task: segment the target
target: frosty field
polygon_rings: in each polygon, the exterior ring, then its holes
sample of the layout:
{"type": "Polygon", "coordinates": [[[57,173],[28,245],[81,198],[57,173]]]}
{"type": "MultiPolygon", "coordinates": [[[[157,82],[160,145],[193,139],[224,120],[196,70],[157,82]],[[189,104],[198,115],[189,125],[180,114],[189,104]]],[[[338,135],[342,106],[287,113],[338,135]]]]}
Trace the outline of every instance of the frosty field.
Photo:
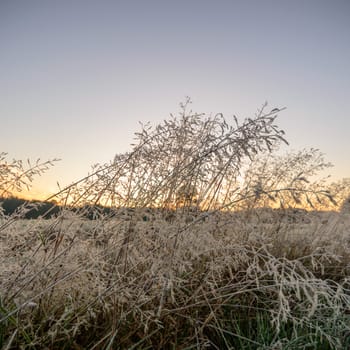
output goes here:
{"type": "MultiPolygon", "coordinates": [[[[40,205],[36,203],[27,203],[7,214],[2,203],[0,216],[0,348],[9,349],[279,349],[350,349],[350,289],[349,283],[350,243],[349,178],[332,183],[318,174],[330,166],[318,149],[296,151],[281,155],[277,150],[285,143],[284,132],[274,124],[278,108],[265,113],[266,105],[252,118],[240,123],[235,116],[230,124],[221,113],[214,116],[194,113],[190,110],[190,99],[180,106],[179,118],[173,117],[154,127],[145,124],[140,132],[135,134],[135,143],[130,152],[118,154],[109,163],[95,165],[87,176],[62,189],[48,199],[60,204],[55,209],[51,206],[35,220],[22,220],[40,205]]],[[[35,163],[26,168],[21,161],[6,161],[6,154],[0,154],[0,197],[9,198],[14,191],[19,191],[52,165],[51,161],[35,163]]]]}
{"type": "Polygon", "coordinates": [[[156,210],[123,210],[114,217],[101,217],[97,220],[87,220],[67,211],[56,219],[44,220],[20,220],[2,230],[0,241],[1,272],[2,310],[2,341],[13,335],[11,342],[26,348],[48,347],[57,348],[105,348],[113,340],[113,348],[154,348],[191,348],[191,343],[212,348],[253,348],[296,349],[307,343],[314,349],[320,344],[326,348],[341,348],[348,344],[350,294],[348,290],[350,213],[284,212],[269,210],[258,210],[236,213],[214,213],[208,216],[198,213],[165,216],[156,210]]]}

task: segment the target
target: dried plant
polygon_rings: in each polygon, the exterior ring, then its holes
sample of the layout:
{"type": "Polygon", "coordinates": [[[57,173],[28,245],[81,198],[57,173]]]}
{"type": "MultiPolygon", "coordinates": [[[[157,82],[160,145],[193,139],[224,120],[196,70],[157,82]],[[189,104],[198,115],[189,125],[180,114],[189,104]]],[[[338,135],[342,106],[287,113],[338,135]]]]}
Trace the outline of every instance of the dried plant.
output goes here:
{"type": "Polygon", "coordinates": [[[17,192],[22,192],[23,188],[29,191],[32,182],[35,177],[39,176],[46,171],[60,159],[55,159],[47,161],[41,161],[38,158],[33,165],[28,158],[25,165],[22,160],[17,160],[7,161],[7,153],[1,152],[0,155],[0,198],[2,198],[17,192]]]}
{"type": "MultiPolygon", "coordinates": [[[[56,195],[63,205],[59,214],[51,219],[26,220],[1,217],[0,223],[7,222],[0,232],[0,346],[5,349],[25,348],[82,349],[345,349],[350,347],[349,238],[350,218],[342,213],[311,211],[289,212],[298,202],[325,205],[333,200],[330,189],[339,189],[336,196],[346,192],[345,182],[338,187],[313,179],[314,173],[329,167],[317,150],[302,151],[282,157],[274,155],[281,142],[285,143],[283,133],[274,123],[277,110],[265,113],[266,105],[253,118],[240,123],[234,118],[231,126],[222,115],[208,116],[192,113],[189,99],[181,107],[180,114],[154,128],[145,125],[136,136],[136,142],[131,152],[119,155],[109,164],[96,166],[90,174],[56,195]],[[107,215],[97,204],[114,205],[107,215]],[[260,208],[272,202],[280,209],[260,208]],[[92,212],[91,221],[85,217],[92,212]]],[[[0,182],[0,190],[14,188],[8,180],[0,182]]],[[[10,179],[3,167],[3,178],[10,179]]]]}
{"type": "Polygon", "coordinates": [[[337,203],[334,197],[335,193],[327,182],[329,176],[321,178],[320,174],[326,169],[332,166],[331,163],[325,161],[324,156],[319,150],[311,148],[312,149],[288,153],[284,155],[279,155],[272,153],[260,154],[249,164],[244,172],[242,186],[246,195],[249,200],[243,204],[247,207],[280,207],[284,208],[293,207],[315,209],[328,209],[331,207],[337,207],[337,203]],[[252,192],[255,196],[251,196],[252,192]]]}
{"type": "Polygon", "coordinates": [[[141,132],[135,134],[136,140],[132,152],[116,156],[113,162],[93,170],[92,174],[80,182],[68,188],[65,193],[69,198],[69,202],[77,205],[81,203],[108,204],[117,207],[155,207],[167,209],[175,209],[181,207],[196,207],[202,210],[210,210],[230,206],[238,199],[237,187],[243,164],[248,159],[253,159],[254,155],[268,150],[272,151],[281,142],[286,142],[283,131],[274,124],[277,110],[265,113],[266,105],[259,111],[254,119],[246,119],[241,125],[235,116],[230,126],[223,115],[207,116],[189,111],[191,102],[189,98],[181,107],[179,118],[174,116],[153,128],[147,124],[143,126],[141,132]]]}
{"type": "Polygon", "coordinates": [[[284,132],[274,124],[278,112],[284,109],[275,109],[266,113],[267,104],[261,108],[253,119],[247,118],[243,123],[239,123],[236,117],[232,118],[233,125],[229,124],[222,114],[211,116],[195,113],[190,108],[191,102],[188,98],[185,103],[180,105],[179,117],[174,116],[153,128],[148,124],[142,126],[141,132],[135,134],[135,141],[131,152],[117,155],[112,163],[103,165],[96,165],[91,174],[59,193],[61,200],[75,205],[94,204],[110,205],[119,208],[137,208],[154,207],[172,210],[176,210],[181,208],[182,212],[195,209],[202,211],[242,209],[258,205],[279,206],[308,206],[312,208],[326,207],[331,203],[337,205],[324,180],[313,180],[313,176],[332,165],[325,162],[322,153],[315,149],[305,150],[283,156],[275,155],[281,143],[287,143],[284,137],[284,132]]]}

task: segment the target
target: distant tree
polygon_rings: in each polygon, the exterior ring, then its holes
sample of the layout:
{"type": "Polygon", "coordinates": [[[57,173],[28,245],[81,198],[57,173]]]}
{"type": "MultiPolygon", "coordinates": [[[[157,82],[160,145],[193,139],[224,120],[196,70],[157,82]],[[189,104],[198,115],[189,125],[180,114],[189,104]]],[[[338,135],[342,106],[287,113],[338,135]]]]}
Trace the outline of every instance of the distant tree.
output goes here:
{"type": "Polygon", "coordinates": [[[25,200],[14,197],[10,197],[12,198],[5,198],[1,200],[1,205],[3,209],[3,213],[6,215],[12,215],[19,207],[25,203],[25,200]]]}
{"type": "Polygon", "coordinates": [[[0,205],[2,209],[3,215],[10,216],[21,212],[23,218],[28,219],[37,219],[38,217],[49,218],[54,216],[58,214],[60,210],[59,206],[53,203],[48,202],[36,201],[28,201],[20,198],[14,197],[4,198],[0,199],[0,205]]]}

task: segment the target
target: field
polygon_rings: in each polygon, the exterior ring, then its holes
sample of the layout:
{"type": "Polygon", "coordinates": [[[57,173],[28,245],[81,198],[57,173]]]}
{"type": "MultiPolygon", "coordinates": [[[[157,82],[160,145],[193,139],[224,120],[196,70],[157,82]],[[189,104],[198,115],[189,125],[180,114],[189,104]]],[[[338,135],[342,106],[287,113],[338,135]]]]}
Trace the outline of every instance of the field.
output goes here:
{"type": "Polygon", "coordinates": [[[54,220],[19,220],[5,227],[9,222],[3,219],[0,242],[1,270],[1,327],[0,340],[4,348],[103,349],[131,348],[186,349],[194,348],[241,349],[344,349],[350,346],[350,295],[348,290],[350,213],[289,211],[259,209],[234,213],[206,213],[194,212],[183,214],[148,209],[138,210],[126,209],[118,211],[114,217],[101,216],[95,220],[88,220],[70,211],[64,211],[54,220]]]}
{"type": "MultiPolygon", "coordinates": [[[[153,128],[146,124],[135,136],[135,144],[130,152],[119,154],[109,163],[93,167],[91,173],[49,198],[59,204],[59,210],[43,213],[36,220],[22,219],[39,204],[27,203],[10,213],[6,213],[2,203],[0,216],[0,348],[7,349],[294,349],[350,349],[350,212],[349,207],[350,179],[331,183],[318,174],[331,166],[317,149],[310,149],[281,155],[278,151],[281,144],[286,143],[283,132],[274,124],[278,108],[265,113],[266,104],[254,118],[239,123],[236,117],[230,125],[220,113],[214,116],[192,113],[188,99],[181,107],[179,118],[174,117],[153,128]]],[[[52,161],[31,163],[27,169],[21,161],[6,161],[6,154],[0,154],[0,197],[6,198],[19,191],[52,165],[52,161]]]]}

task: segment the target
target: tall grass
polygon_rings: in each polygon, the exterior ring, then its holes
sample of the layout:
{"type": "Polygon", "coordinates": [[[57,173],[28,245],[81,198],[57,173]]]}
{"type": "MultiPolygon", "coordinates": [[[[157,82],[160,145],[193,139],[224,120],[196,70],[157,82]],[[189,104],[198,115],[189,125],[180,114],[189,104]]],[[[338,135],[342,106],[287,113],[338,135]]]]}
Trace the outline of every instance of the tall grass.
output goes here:
{"type": "Polygon", "coordinates": [[[284,140],[283,133],[274,123],[276,110],[266,113],[261,109],[255,118],[231,125],[220,115],[209,117],[190,112],[188,100],[181,108],[179,117],[174,117],[153,129],[146,125],[137,136],[136,143],[130,154],[118,155],[111,163],[95,168],[90,175],[58,193],[56,197],[63,205],[60,213],[53,219],[21,220],[21,210],[14,217],[2,215],[0,225],[0,346],[5,349],[20,348],[81,349],[344,349],[350,347],[349,243],[350,213],[294,210],[295,206],[336,205],[332,194],[321,180],[311,181],[314,173],[328,166],[316,150],[305,151],[272,160],[273,153],[284,140]],[[84,217],[87,204],[112,204],[115,210],[106,216],[96,208],[94,221],[84,217]],[[261,208],[271,203],[280,209],[261,208]]]}

